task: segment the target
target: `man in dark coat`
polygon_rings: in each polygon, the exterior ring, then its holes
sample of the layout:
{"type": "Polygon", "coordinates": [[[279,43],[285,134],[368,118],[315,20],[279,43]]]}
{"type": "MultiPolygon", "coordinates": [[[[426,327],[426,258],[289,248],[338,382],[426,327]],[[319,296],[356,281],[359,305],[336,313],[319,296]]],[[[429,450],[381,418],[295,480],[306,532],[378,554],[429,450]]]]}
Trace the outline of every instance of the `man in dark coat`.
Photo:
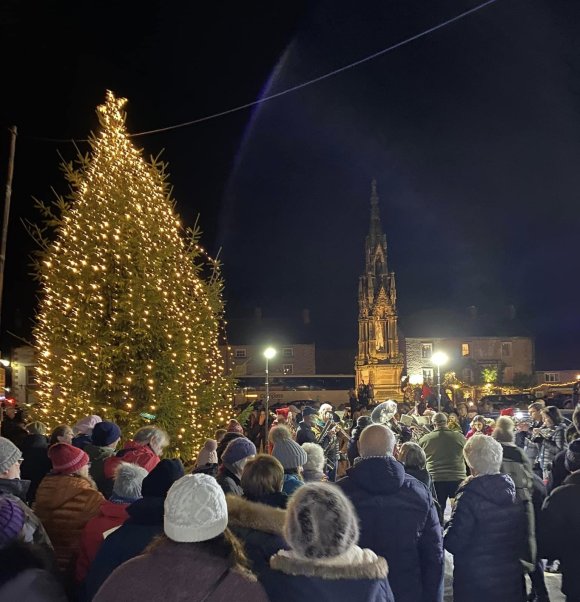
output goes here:
{"type": "Polygon", "coordinates": [[[560,559],[561,563],[560,567],[562,574],[562,592],[567,596],[567,600],[574,601],[580,600],[580,549],[578,543],[580,539],[580,513],[578,509],[580,505],[580,469],[566,478],[563,485],[555,489],[545,500],[539,522],[538,547],[542,556],[560,559]]]}
{"type": "Polygon", "coordinates": [[[387,560],[389,567],[389,582],[397,602],[437,602],[443,599],[443,554],[441,530],[435,503],[427,487],[412,476],[406,474],[403,466],[392,457],[396,437],[386,426],[374,424],[365,428],[359,439],[360,459],[337,484],[352,501],[359,517],[361,530],[359,546],[370,549],[387,560]]]}
{"type": "Polygon", "coordinates": [[[303,409],[302,414],[303,418],[299,425],[297,430],[296,441],[299,445],[308,442],[317,443],[317,438],[312,428],[314,418],[317,414],[317,411],[313,408],[308,406],[303,409]]]}
{"type": "Polygon", "coordinates": [[[555,456],[548,481],[547,488],[549,494],[556,488],[562,485],[567,477],[573,472],[580,469],[580,438],[571,442],[568,449],[562,451],[555,456]]]}

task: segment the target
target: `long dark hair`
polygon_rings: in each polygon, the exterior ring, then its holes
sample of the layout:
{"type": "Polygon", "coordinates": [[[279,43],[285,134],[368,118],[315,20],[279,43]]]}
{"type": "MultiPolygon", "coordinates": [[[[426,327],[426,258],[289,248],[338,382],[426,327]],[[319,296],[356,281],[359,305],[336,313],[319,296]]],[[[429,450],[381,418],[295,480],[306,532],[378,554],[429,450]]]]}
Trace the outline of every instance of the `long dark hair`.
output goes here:
{"type": "Polygon", "coordinates": [[[559,425],[563,422],[563,418],[559,410],[556,406],[547,406],[540,412],[543,414],[548,416],[553,422],[555,426],[559,425]]]}
{"type": "Polygon", "coordinates": [[[57,443],[59,443],[58,437],[60,436],[64,436],[65,432],[71,428],[67,425],[58,425],[52,432],[50,436],[49,442],[49,446],[51,446],[57,443]]]}

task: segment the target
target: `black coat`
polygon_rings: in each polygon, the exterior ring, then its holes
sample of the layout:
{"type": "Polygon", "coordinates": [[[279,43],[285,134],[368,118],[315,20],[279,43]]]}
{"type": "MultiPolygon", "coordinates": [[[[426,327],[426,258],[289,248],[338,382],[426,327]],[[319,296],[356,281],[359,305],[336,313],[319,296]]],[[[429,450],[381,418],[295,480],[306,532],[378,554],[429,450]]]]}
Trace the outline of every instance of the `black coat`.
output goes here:
{"type": "Polygon", "coordinates": [[[317,443],[317,438],[312,428],[303,421],[299,425],[297,430],[296,441],[299,445],[301,445],[306,442],[317,443]]]}
{"type": "Polygon", "coordinates": [[[443,587],[443,554],[441,529],[433,497],[425,485],[406,473],[402,464],[390,456],[362,459],[347,471],[347,476],[336,483],[353,502],[360,520],[361,531],[359,546],[369,548],[386,559],[389,565],[389,582],[397,602],[436,602],[442,599],[443,587]]]}
{"type": "Polygon", "coordinates": [[[538,539],[538,546],[542,556],[561,559],[562,591],[567,595],[569,600],[580,600],[580,511],[580,471],[576,471],[565,480],[563,485],[557,488],[546,498],[540,517],[538,539]]]}
{"type": "Polygon", "coordinates": [[[34,503],[37,488],[42,480],[52,469],[52,464],[47,454],[48,446],[48,441],[45,436],[36,434],[26,436],[23,442],[22,447],[22,454],[23,460],[21,466],[21,478],[30,481],[30,486],[27,493],[26,501],[30,504],[34,503]]]}
{"type": "Polygon", "coordinates": [[[552,469],[548,480],[547,489],[549,493],[564,483],[564,481],[571,472],[566,467],[565,462],[567,450],[564,450],[557,454],[553,460],[552,469]]]}
{"type": "Polygon", "coordinates": [[[509,475],[493,474],[469,478],[461,485],[456,496],[454,509],[445,531],[444,542],[445,548],[454,555],[454,571],[453,582],[454,602],[487,602],[494,600],[517,602],[523,599],[523,567],[520,559],[526,556],[527,544],[527,521],[523,503],[517,499],[515,484],[509,475]]]}

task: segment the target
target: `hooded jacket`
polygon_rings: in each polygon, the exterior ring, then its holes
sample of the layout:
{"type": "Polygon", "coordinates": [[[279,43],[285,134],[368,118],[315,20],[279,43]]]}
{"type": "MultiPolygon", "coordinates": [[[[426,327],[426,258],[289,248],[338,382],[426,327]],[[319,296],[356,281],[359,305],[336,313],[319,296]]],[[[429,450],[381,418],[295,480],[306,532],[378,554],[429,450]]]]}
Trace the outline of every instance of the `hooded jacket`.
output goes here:
{"type": "Polygon", "coordinates": [[[127,562],[117,569],[103,585],[95,597],[95,602],[164,602],[181,600],[191,602],[201,601],[217,585],[215,590],[209,599],[213,602],[268,602],[265,592],[258,582],[229,568],[229,562],[225,559],[210,555],[196,544],[176,543],[168,540],[159,544],[149,552],[127,562]]]}
{"type": "Polygon", "coordinates": [[[580,513],[578,509],[580,505],[580,471],[576,471],[566,478],[563,485],[554,489],[544,502],[539,522],[538,545],[540,553],[543,557],[551,557],[560,559],[562,576],[562,592],[571,600],[580,600],[580,573],[577,569],[580,565],[580,513]]]}
{"type": "Polygon", "coordinates": [[[135,464],[144,468],[150,473],[160,461],[160,459],[151,448],[148,444],[138,444],[133,441],[129,441],[124,448],[119,451],[114,455],[104,460],[103,467],[104,478],[113,480],[117,466],[122,462],[126,462],[131,464],[135,464]]]}
{"type": "Polygon", "coordinates": [[[397,602],[436,602],[442,599],[443,583],[443,552],[440,523],[433,497],[423,483],[406,473],[403,465],[390,456],[361,459],[347,471],[347,476],[336,483],[353,503],[359,517],[361,530],[359,545],[364,548],[369,548],[386,559],[390,566],[389,582],[397,602]]]}
{"type": "Polygon", "coordinates": [[[34,510],[43,524],[53,544],[58,565],[61,570],[66,571],[71,568],[71,562],[78,552],[82,531],[90,519],[97,514],[104,499],[101,493],[94,488],[92,482],[82,476],[56,474],[45,477],[38,488],[34,510]]]}
{"type": "Polygon", "coordinates": [[[445,531],[444,542],[445,548],[454,555],[454,575],[453,582],[454,602],[488,602],[495,599],[514,601],[523,599],[523,568],[521,562],[526,550],[526,518],[523,503],[517,499],[515,485],[510,475],[498,474],[469,477],[461,486],[456,496],[454,509],[445,531]]]}
{"type": "Polygon", "coordinates": [[[90,470],[90,474],[96,484],[99,491],[107,498],[111,496],[114,480],[114,478],[109,478],[105,477],[105,461],[110,457],[114,456],[115,452],[114,448],[97,446],[92,443],[85,445],[84,451],[88,454],[91,463],[90,470]]]}

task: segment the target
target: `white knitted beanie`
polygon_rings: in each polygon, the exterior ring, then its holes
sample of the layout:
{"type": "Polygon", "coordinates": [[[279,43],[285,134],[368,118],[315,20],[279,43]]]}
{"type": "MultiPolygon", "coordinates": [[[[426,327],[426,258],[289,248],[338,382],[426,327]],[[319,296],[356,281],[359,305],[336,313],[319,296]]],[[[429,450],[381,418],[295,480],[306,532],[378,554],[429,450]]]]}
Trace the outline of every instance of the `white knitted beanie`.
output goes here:
{"type": "Polygon", "coordinates": [[[195,474],[184,476],[175,482],[168,491],[164,505],[164,531],[168,538],[177,542],[198,542],[210,540],[224,532],[228,522],[228,514],[225,496],[222,489],[214,478],[205,474],[195,474]]]}

